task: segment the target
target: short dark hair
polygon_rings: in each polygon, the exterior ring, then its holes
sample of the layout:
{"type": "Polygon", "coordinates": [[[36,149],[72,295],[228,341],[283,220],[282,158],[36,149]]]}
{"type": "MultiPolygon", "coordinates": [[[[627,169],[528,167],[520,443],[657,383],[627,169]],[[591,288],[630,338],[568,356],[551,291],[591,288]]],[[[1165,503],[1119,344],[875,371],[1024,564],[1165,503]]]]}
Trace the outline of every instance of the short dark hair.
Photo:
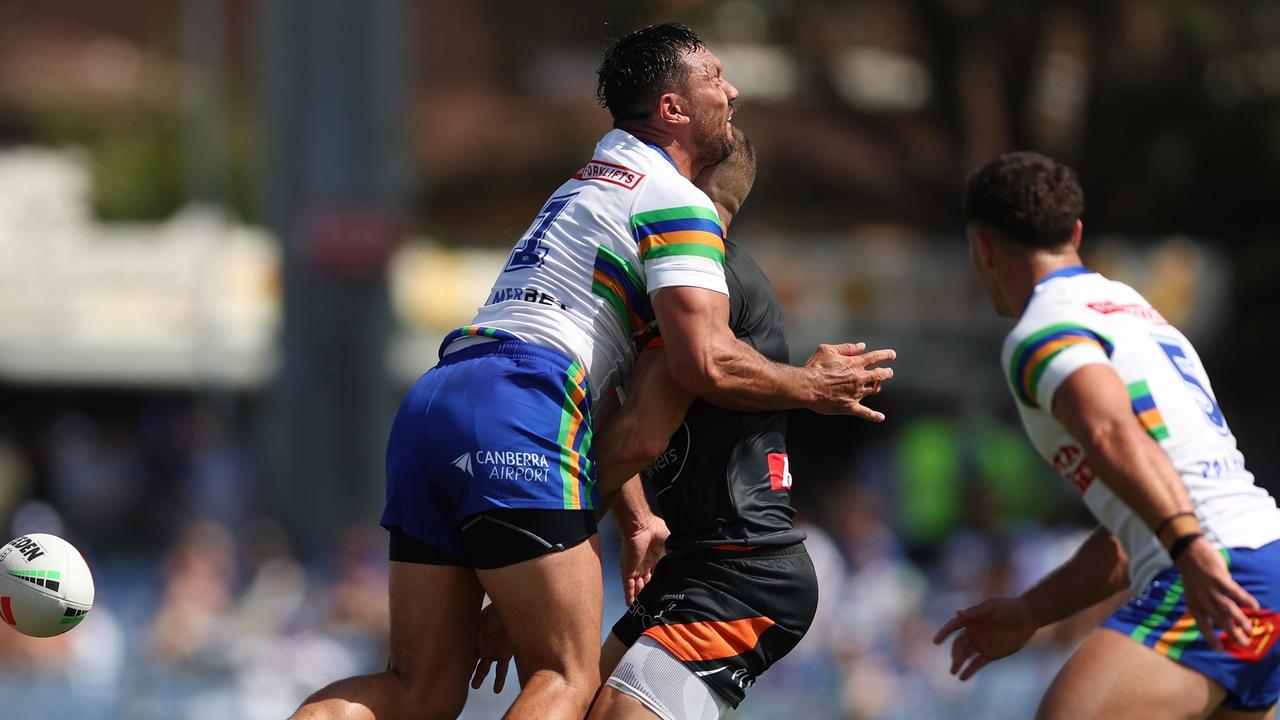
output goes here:
{"type": "Polygon", "coordinates": [[[1011,152],[999,156],[976,169],[967,179],[963,209],[965,222],[987,226],[1001,232],[1009,240],[1027,249],[1051,249],[1072,238],[1076,222],[1084,214],[1083,192],[1075,174],[1070,168],[1048,157],[1032,152],[1011,152]]]}
{"type": "Polygon", "coordinates": [[[662,94],[681,88],[688,77],[689,69],[684,57],[705,47],[703,40],[689,27],[676,23],[666,23],[642,28],[618,39],[605,53],[597,72],[598,77],[597,98],[602,106],[608,109],[615,121],[644,119],[650,115],[657,100],[662,94]]]}
{"type": "Polygon", "coordinates": [[[718,163],[705,167],[694,181],[715,203],[722,205],[731,213],[736,214],[752,189],[757,174],[757,157],[753,144],[737,126],[733,126],[734,141],[732,150],[728,157],[718,163]],[[713,183],[703,184],[712,179],[713,183]]]}

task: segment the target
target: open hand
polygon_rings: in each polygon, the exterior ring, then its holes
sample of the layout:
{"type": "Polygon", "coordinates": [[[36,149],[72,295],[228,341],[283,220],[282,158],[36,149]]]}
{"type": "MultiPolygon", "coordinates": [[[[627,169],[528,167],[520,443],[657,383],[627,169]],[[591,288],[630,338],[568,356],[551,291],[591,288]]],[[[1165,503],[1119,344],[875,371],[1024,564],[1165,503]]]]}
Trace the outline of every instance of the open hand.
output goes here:
{"type": "Polygon", "coordinates": [[[623,533],[620,566],[621,577],[626,604],[630,606],[643,588],[651,578],[653,570],[665,552],[665,543],[670,533],[664,521],[656,515],[652,515],[643,527],[623,533]]]}
{"type": "Polygon", "coordinates": [[[876,366],[896,359],[896,353],[892,348],[867,352],[865,342],[831,345],[822,343],[804,366],[811,371],[818,396],[809,408],[822,414],[850,414],[875,422],[884,421],[884,414],[865,407],[860,403],[863,399],[880,391],[882,383],[892,378],[894,373],[891,368],[876,366]]]}
{"type": "Polygon", "coordinates": [[[967,680],[988,664],[1016,652],[1026,645],[1037,629],[1026,604],[1020,598],[998,597],[989,599],[975,606],[960,610],[938,630],[933,639],[934,643],[940,645],[954,632],[960,631],[953,642],[951,650],[952,663],[949,671],[954,675],[958,673],[961,681],[967,680]]]}
{"type": "Polygon", "coordinates": [[[1214,628],[1223,631],[1236,645],[1249,646],[1252,624],[1242,608],[1259,609],[1259,602],[1233,580],[1222,556],[1213,545],[1202,537],[1194,541],[1179,558],[1178,568],[1182,575],[1187,609],[1195,620],[1207,644],[1216,651],[1224,651],[1223,642],[1214,628]]]}

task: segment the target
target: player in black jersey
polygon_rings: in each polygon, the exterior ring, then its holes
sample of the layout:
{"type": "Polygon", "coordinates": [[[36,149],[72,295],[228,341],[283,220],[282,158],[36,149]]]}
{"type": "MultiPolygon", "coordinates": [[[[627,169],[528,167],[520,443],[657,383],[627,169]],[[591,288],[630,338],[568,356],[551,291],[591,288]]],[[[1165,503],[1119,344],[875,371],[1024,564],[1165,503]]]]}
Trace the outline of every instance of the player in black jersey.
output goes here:
{"type": "MultiPolygon", "coordinates": [[[[737,707],[757,676],[796,646],[812,620],[817,600],[817,580],[800,531],[794,529],[789,498],[791,481],[785,443],[786,413],[728,411],[687,393],[672,377],[660,336],[643,351],[628,382],[626,395],[635,399],[613,412],[597,438],[598,480],[603,493],[622,487],[615,503],[636,517],[649,512],[635,474],[642,470],[666,523],[656,519],[646,533],[654,539],[648,561],[667,551],[649,575],[650,563],[632,553],[630,567],[624,553],[624,587],[640,591],[602,649],[601,676],[607,677],[588,718],[626,719],[703,720],[720,717],[730,706],[737,707]]],[[[726,240],[725,273],[730,292],[730,325],[736,336],[772,360],[789,360],[780,303],[765,275],[742,249],[726,240]]],[[[726,227],[751,188],[755,173],[755,151],[735,127],[735,151],[729,158],[701,173],[695,181],[715,203],[726,227]]],[[[488,616],[479,638],[473,688],[478,688],[496,661],[495,692],[503,684],[511,649],[495,616],[488,616]]],[[[895,358],[892,349],[865,353],[863,361],[875,381],[872,395],[893,370],[874,367],[895,358]]],[[[881,420],[884,416],[869,410],[868,419],[881,420]]]]}
{"type": "MultiPolygon", "coordinates": [[[[743,700],[746,690],[762,672],[796,646],[812,621],[817,601],[817,577],[803,544],[804,534],[793,527],[785,412],[732,412],[686,393],[671,379],[659,337],[642,355],[626,391],[641,400],[624,404],[599,440],[601,483],[606,488],[632,473],[627,460],[655,456],[645,446],[654,436],[670,440],[643,472],[670,533],[664,556],[622,618],[618,620],[602,651],[601,675],[607,678],[589,718],[662,718],[666,720],[717,718],[743,700]]],[[[730,325],[736,336],[770,359],[786,362],[789,358],[780,303],[765,274],[742,249],[727,240],[725,270],[730,292],[730,325]]],[[[726,228],[749,191],[755,175],[755,152],[743,137],[731,157],[701,174],[696,182],[716,204],[726,228]]],[[[868,366],[893,359],[893,351],[868,352],[868,366]]],[[[889,368],[874,369],[880,382],[893,376],[889,368]]]]}

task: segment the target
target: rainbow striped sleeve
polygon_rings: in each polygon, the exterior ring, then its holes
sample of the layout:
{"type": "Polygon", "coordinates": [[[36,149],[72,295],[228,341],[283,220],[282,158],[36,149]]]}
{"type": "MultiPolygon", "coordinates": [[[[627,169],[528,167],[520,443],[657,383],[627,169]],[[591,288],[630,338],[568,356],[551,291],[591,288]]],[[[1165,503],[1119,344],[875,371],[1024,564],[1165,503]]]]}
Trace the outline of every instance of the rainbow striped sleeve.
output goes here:
{"type": "Polygon", "coordinates": [[[598,249],[593,272],[592,293],[604,298],[613,310],[627,337],[632,337],[641,332],[654,320],[654,314],[645,289],[645,285],[636,269],[626,260],[602,245],[598,249]]]}
{"type": "Polygon", "coordinates": [[[638,243],[638,253],[642,262],[670,256],[700,256],[724,263],[723,231],[717,213],[710,208],[699,206],[684,206],[637,213],[631,217],[631,226],[634,240],[638,243]]]}
{"type": "Polygon", "coordinates": [[[1037,385],[1054,358],[1067,349],[1084,344],[1095,346],[1103,350],[1109,358],[1115,346],[1109,339],[1083,326],[1070,323],[1060,323],[1045,328],[1029,336],[1018,345],[1012,355],[1009,368],[1010,382],[1018,399],[1028,406],[1039,407],[1036,397],[1037,385]]]}
{"type": "Polygon", "coordinates": [[[1142,380],[1127,385],[1133,411],[1140,423],[1152,438],[1158,441],[1168,438],[1170,433],[1159,409],[1156,404],[1146,381],[1142,380]]]}

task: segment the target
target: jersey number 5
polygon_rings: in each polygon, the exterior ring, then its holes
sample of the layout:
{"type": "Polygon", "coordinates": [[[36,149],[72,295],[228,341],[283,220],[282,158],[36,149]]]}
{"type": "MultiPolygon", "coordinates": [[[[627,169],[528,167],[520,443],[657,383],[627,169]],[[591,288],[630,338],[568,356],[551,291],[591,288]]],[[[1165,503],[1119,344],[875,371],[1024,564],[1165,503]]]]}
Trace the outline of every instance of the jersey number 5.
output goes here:
{"type": "Polygon", "coordinates": [[[551,198],[536,216],[528,232],[522,237],[513,250],[503,272],[519,269],[536,268],[541,266],[547,250],[542,244],[543,237],[557,218],[576,197],[577,192],[565,195],[551,198]]]}
{"type": "Polygon", "coordinates": [[[1230,431],[1215,398],[1209,390],[1206,382],[1202,382],[1203,372],[1192,358],[1188,356],[1181,343],[1157,337],[1157,342],[1196,399],[1198,405],[1210,423],[1222,435],[1228,435],[1230,431]]]}

